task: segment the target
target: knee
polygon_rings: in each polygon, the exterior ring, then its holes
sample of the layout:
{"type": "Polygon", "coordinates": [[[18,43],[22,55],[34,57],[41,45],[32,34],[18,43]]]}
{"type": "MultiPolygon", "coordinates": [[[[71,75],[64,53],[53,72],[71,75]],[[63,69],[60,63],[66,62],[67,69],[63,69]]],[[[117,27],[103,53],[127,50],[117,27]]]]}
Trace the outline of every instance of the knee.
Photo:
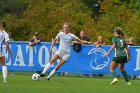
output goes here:
{"type": "Polygon", "coordinates": [[[0,64],[3,66],[6,66],[5,62],[0,64]]]}
{"type": "Polygon", "coordinates": [[[6,66],[6,64],[1,65],[4,66],[6,66]]]}

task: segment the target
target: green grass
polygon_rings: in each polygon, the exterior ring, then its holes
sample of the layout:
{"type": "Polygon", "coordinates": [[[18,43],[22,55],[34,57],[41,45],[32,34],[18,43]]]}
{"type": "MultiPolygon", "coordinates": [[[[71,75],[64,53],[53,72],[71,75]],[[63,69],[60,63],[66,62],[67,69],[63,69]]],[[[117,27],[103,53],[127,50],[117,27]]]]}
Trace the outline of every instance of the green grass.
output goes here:
{"type": "MultiPolygon", "coordinates": [[[[81,76],[56,76],[52,77],[50,81],[45,81],[45,78],[42,78],[38,81],[33,81],[30,74],[26,74],[24,75],[12,75],[14,76],[9,75],[8,78],[8,83],[3,83],[1,78],[0,80],[0,93],[137,93],[138,90],[139,92],[140,84],[140,80],[132,80],[132,86],[129,86],[125,85],[125,83],[123,79],[119,79],[119,81],[117,84],[113,85],[111,85],[109,84],[112,79],[110,78],[84,78],[81,76]]],[[[2,77],[1,74],[0,77],[2,77]]]]}

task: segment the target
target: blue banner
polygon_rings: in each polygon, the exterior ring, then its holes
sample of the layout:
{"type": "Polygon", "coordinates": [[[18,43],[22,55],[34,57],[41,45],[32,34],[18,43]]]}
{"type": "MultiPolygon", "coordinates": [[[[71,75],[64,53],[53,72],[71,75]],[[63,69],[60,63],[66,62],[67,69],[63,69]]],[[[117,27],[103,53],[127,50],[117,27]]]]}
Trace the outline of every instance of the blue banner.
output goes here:
{"type": "MultiPolygon", "coordinates": [[[[6,62],[8,69],[9,70],[28,71],[42,71],[44,67],[49,61],[53,54],[57,51],[58,47],[58,44],[55,45],[53,49],[53,51],[51,54],[49,51],[51,45],[52,44],[48,42],[44,42],[31,47],[28,44],[28,42],[10,42],[10,46],[12,51],[13,57],[11,61],[9,54],[5,49],[6,62]]],[[[81,50],[80,52],[76,52],[74,51],[72,45],[71,48],[71,56],[68,62],[67,62],[57,71],[62,72],[78,73],[95,74],[109,74],[109,67],[113,57],[114,57],[114,52],[112,52],[109,56],[105,58],[104,55],[105,53],[109,51],[110,47],[111,46],[103,46],[99,48],[97,48],[93,45],[83,45],[81,50]]],[[[131,57],[131,61],[126,64],[125,69],[128,73],[130,75],[140,75],[140,46],[131,46],[130,49],[131,57]]],[[[49,71],[55,67],[59,61],[58,59],[57,62],[54,63],[49,71]]],[[[119,68],[117,68],[117,74],[120,74],[119,68]]],[[[5,47],[5,46],[6,45],[2,46],[5,47]]]]}

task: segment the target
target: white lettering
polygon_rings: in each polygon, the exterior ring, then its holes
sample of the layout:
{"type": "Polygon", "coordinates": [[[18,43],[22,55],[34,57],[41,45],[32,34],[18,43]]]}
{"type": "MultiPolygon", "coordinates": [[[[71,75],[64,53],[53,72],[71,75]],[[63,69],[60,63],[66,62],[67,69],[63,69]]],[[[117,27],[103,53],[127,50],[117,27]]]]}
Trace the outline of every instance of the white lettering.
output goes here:
{"type": "Polygon", "coordinates": [[[50,57],[48,48],[44,46],[41,46],[40,51],[39,49],[38,57],[40,66],[44,67],[49,61],[49,59],[50,57]],[[43,55],[45,55],[44,59],[45,57],[45,63],[43,65],[42,59],[43,55]],[[45,49],[45,52],[43,53],[46,53],[42,55],[43,49],[45,49]]]}
{"type": "Polygon", "coordinates": [[[33,47],[26,46],[26,53],[27,53],[29,49],[29,62],[28,66],[34,66],[33,62],[33,58],[35,57],[33,57],[34,49],[36,54],[36,47],[35,46],[33,47]]]}
{"type": "Polygon", "coordinates": [[[135,67],[134,71],[140,70],[140,49],[136,49],[137,53],[136,64],[136,69],[135,67]]]}
{"type": "Polygon", "coordinates": [[[16,58],[15,63],[12,65],[17,66],[26,66],[26,64],[24,62],[23,53],[22,52],[21,45],[17,45],[18,48],[16,58]],[[19,62],[19,64],[16,63],[19,62]]]}

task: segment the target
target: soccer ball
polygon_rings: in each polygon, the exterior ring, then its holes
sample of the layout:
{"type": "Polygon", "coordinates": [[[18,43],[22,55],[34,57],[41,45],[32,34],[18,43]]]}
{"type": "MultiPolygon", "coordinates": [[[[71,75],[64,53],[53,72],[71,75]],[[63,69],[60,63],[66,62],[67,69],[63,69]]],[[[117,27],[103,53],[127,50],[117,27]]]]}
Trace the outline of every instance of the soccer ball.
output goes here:
{"type": "Polygon", "coordinates": [[[32,80],[34,80],[38,81],[40,79],[40,75],[38,73],[34,73],[32,76],[32,80]]]}

